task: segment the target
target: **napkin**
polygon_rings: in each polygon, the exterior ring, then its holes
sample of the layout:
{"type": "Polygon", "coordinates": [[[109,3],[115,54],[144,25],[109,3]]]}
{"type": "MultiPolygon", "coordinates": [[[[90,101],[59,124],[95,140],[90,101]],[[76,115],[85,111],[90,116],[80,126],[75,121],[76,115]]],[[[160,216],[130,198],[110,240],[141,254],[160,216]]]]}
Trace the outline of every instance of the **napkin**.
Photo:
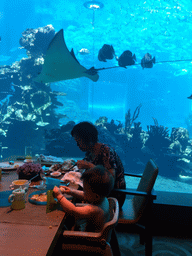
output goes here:
{"type": "Polygon", "coordinates": [[[83,181],[81,179],[81,174],[82,176],[81,172],[77,171],[70,171],[66,173],[61,180],[68,182],[68,181],[72,184],[77,184],[81,186],[82,188],[83,186],[83,181]]]}

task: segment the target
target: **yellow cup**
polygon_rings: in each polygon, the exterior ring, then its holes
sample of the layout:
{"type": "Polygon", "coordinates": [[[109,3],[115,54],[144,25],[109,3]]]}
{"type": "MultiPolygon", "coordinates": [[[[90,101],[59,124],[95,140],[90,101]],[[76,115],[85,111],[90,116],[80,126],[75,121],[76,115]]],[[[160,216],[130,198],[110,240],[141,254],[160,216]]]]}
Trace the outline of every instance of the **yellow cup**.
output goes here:
{"type": "Polygon", "coordinates": [[[25,200],[20,200],[22,201],[13,201],[11,207],[13,210],[20,210],[25,208],[25,200]]]}
{"type": "Polygon", "coordinates": [[[13,190],[12,194],[9,196],[8,200],[11,204],[11,208],[15,210],[20,210],[25,208],[25,190],[21,189],[15,189],[17,190],[13,190]]]}

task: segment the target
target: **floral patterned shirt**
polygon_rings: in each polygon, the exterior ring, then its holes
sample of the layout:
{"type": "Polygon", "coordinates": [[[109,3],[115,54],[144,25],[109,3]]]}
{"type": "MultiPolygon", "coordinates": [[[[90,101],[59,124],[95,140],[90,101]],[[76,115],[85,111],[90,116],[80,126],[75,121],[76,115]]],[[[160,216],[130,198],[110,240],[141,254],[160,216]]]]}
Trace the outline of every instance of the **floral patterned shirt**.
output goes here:
{"type": "Polygon", "coordinates": [[[91,152],[86,152],[85,157],[83,160],[93,163],[95,165],[100,165],[104,166],[107,170],[114,169],[115,171],[115,183],[114,188],[123,189],[127,186],[125,186],[124,172],[124,168],[120,159],[115,150],[106,145],[107,144],[98,143],[99,147],[98,154],[97,153],[95,157],[92,156],[91,152]]]}

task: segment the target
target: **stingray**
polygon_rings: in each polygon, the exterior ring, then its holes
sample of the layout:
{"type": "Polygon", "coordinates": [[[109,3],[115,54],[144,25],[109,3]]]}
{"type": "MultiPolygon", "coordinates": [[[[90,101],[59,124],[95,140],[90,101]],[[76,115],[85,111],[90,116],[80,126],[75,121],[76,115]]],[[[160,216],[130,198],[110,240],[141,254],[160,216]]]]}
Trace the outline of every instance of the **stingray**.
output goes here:
{"type": "MultiPolygon", "coordinates": [[[[75,56],[73,49],[70,52],[67,47],[65,42],[62,28],[59,32],[57,32],[48,47],[44,61],[44,66],[43,64],[42,70],[34,80],[36,82],[43,83],[47,83],[78,78],[82,77],[86,77],[90,79],[95,82],[97,82],[99,78],[98,71],[107,70],[109,69],[120,68],[120,66],[116,66],[104,68],[95,69],[94,67],[87,69],[81,65],[75,56]]],[[[186,61],[191,61],[191,59],[186,60],[161,61],[155,63],[160,63],[186,61]]],[[[142,63],[132,64],[135,65],[139,65],[142,63]]]]}
{"type": "Polygon", "coordinates": [[[86,77],[90,79],[95,82],[99,79],[99,76],[97,72],[91,72],[80,64],[76,58],[73,49],[70,52],[67,47],[65,42],[63,33],[63,29],[62,29],[58,32],[57,32],[48,47],[44,61],[44,64],[40,73],[34,80],[35,82],[44,83],[57,82],[57,81],[73,79],[82,77],[86,77]]]}

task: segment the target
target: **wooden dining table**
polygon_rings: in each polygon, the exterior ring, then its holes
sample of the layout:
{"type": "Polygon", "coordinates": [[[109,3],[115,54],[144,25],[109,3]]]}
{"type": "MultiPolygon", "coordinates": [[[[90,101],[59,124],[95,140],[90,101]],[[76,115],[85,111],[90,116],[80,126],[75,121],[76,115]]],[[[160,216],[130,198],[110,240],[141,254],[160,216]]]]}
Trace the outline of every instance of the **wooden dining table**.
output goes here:
{"type": "MultiPolygon", "coordinates": [[[[62,209],[58,209],[49,213],[46,213],[46,205],[41,205],[31,204],[28,200],[28,195],[33,192],[38,190],[30,187],[26,195],[26,199],[25,208],[21,210],[12,210],[10,206],[6,207],[0,207],[0,256],[23,256],[21,255],[30,256],[46,256],[53,255],[54,250],[60,236],[63,232],[63,229],[65,221],[65,214],[62,209]]],[[[4,173],[0,182],[0,191],[10,190],[9,186],[10,186],[13,180],[17,180],[18,176],[15,170],[8,170],[5,175],[4,173]]]]}

